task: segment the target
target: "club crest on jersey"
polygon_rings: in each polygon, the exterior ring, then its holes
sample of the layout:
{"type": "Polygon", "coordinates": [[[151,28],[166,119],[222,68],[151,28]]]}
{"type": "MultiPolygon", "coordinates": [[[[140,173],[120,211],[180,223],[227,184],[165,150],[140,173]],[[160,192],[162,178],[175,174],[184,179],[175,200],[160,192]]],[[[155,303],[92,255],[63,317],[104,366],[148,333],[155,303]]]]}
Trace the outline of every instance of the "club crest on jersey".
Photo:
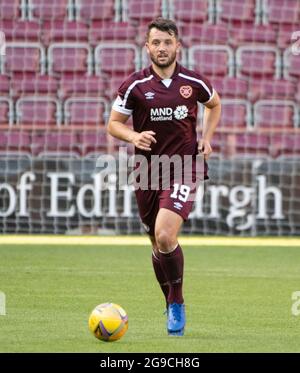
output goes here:
{"type": "Polygon", "coordinates": [[[188,86],[181,86],[180,88],[180,92],[181,96],[187,99],[187,98],[191,97],[191,96],[193,92],[193,91],[192,87],[187,85],[188,86]]]}

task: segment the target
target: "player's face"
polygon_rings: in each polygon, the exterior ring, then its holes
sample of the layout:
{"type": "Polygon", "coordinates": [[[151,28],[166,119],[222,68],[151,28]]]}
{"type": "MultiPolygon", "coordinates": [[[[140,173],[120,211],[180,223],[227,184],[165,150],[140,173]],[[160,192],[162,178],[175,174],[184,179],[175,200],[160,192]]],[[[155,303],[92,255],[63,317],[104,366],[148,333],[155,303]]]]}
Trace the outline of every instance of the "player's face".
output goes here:
{"type": "Polygon", "coordinates": [[[166,68],[172,65],[176,59],[177,53],[179,52],[180,44],[174,35],[171,35],[167,32],[161,31],[153,27],[150,32],[148,40],[146,44],[147,51],[149,55],[152,62],[160,68],[166,68]]]}

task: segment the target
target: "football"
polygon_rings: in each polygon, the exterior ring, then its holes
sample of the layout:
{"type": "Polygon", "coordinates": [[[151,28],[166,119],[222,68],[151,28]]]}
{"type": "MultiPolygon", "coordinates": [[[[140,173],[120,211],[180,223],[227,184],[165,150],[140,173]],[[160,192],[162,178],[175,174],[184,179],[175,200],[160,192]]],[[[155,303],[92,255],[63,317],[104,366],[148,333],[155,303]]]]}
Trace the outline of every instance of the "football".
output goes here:
{"type": "Polygon", "coordinates": [[[128,328],[128,319],[126,311],[122,307],[117,304],[111,303],[104,303],[96,306],[91,313],[88,322],[89,328],[93,335],[100,340],[108,342],[109,341],[115,341],[121,338],[126,332],[128,328]]]}

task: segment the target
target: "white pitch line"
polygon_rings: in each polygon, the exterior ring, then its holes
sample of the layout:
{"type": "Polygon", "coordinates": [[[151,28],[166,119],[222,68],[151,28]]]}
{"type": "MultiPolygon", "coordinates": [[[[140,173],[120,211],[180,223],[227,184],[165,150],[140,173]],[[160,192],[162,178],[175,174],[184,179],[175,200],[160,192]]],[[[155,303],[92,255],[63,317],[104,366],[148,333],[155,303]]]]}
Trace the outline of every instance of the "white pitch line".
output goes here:
{"type": "MultiPolygon", "coordinates": [[[[135,245],[149,245],[149,239],[145,236],[63,236],[51,235],[47,236],[41,235],[4,235],[0,237],[0,244],[7,244],[12,245],[16,244],[61,245],[94,245],[98,246],[103,245],[135,245]]],[[[300,248],[300,238],[280,237],[209,237],[183,236],[179,238],[179,244],[193,246],[225,246],[229,247],[236,246],[266,247],[271,246],[298,247],[300,248]]]]}

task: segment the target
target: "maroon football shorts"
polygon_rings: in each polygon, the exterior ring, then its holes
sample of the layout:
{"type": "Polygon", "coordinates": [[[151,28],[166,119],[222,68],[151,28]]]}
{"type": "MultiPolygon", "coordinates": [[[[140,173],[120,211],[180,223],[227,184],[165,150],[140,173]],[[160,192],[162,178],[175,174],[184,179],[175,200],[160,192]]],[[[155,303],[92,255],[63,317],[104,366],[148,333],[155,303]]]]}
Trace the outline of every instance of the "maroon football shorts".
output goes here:
{"type": "MultiPolygon", "coordinates": [[[[143,190],[139,189],[135,190],[136,198],[140,216],[145,230],[150,236],[154,236],[155,232],[155,224],[158,212],[162,208],[170,210],[181,216],[184,221],[186,221],[193,207],[197,189],[201,181],[203,181],[203,177],[197,179],[196,184],[184,185],[177,183],[170,183],[171,189],[159,190],[143,190]]],[[[208,168],[205,161],[204,180],[208,179],[207,172],[208,168]]]]}

